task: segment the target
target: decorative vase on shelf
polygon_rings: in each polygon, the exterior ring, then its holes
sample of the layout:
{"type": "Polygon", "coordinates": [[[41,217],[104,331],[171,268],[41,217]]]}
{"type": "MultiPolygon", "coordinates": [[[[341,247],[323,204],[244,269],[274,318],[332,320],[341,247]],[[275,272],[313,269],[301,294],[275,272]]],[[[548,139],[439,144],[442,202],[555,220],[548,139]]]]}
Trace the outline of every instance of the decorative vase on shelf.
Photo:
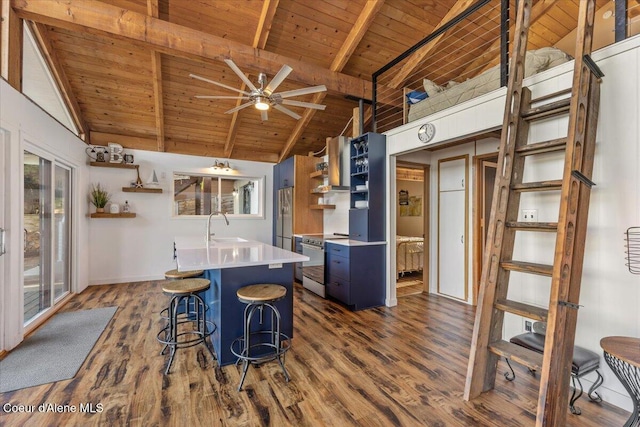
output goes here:
{"type": "Polygon", "coordinates": [[[104,213],[105,209],[104,211],[104,208],[96,208],[96,212],[99,213],[104,213]]]}

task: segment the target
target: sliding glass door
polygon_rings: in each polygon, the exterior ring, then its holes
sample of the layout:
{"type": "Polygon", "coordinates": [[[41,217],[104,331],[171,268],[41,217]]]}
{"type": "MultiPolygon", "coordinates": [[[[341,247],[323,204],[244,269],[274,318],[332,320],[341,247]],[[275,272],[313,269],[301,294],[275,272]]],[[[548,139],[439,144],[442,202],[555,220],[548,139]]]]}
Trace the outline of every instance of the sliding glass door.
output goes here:
{"type": "Polygon", "coordinates": [[[53,297],[55,302],[70,291],[70,235],[71,213],[71,170],[56,164],[54,172],[54,213],[53,222],[54,248],[53,279],[54,293],[53,297]]]}
{"type": "Polygon", "coordinates": [[[70,288],[70,209],[71,171],[63,166],[53,164],[51,160],[39,156],[28,151],[24,151],[24,282],[23,286],[24,296],[24,323],[28,323],[40,314],[53,306],[56,300],[68,293],[70,288]]]}

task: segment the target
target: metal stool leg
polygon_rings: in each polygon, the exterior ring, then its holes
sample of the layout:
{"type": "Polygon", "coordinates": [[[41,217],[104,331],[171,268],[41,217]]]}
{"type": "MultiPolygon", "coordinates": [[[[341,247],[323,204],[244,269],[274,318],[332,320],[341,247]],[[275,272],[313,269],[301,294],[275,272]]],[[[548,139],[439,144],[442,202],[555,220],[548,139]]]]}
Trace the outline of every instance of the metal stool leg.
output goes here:
{"type": "Polygon", "coordinates": [[[575,406],[575,402],[580,398],[583,393],[583,388],[580,380],[576,375],[571,375],[572,385],[573,390],[572,392],[572,396],[570,400],[570,410],[572,414],[577,415],[581,415],[581,410],[575,406]],[[579,387],[578,389],[576,386],[576,381],[579,387]]]}
{"type": "Polygon", "coordinates": [[[175,297],[171,299],[169,317],[170,326],[169,330],[170,336],[168,340],[173,344],[168,344],[170,351],[169,361],[168,362],[165,371],[165,375],[169,374],[170,369],[172,365],[176,351],[177,346],[178,322],[177,315],[178,311],[178,307],[183,298],[184,297],[175,297]]]}

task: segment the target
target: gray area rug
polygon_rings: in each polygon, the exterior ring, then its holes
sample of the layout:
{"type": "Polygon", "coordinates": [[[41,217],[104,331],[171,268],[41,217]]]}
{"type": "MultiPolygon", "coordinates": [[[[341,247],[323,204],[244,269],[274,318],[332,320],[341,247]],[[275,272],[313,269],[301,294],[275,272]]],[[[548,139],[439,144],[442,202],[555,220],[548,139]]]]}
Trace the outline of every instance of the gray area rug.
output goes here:
{"type": "Polygon", "coordinates": [[[116,311],[118,307],[108,307],[88,310],[60,313],[55,315],[34,333],[6,356],[0,363],[0,392],[6,392],[72,378],[74,377],[116,311]]]}

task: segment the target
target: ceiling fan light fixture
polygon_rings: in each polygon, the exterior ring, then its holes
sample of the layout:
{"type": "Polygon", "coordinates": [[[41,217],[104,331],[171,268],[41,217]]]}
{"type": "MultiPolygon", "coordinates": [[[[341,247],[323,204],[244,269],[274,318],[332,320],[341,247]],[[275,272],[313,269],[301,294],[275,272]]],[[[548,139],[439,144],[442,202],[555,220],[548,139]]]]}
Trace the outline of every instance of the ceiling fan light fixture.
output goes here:
{"type": "Polygon", "coordinates": [[[269,104],[266,99],[260,96],[257,96],[255,102],[255,108],[261,111],[265,111],[269,110],[269,104]]]}

